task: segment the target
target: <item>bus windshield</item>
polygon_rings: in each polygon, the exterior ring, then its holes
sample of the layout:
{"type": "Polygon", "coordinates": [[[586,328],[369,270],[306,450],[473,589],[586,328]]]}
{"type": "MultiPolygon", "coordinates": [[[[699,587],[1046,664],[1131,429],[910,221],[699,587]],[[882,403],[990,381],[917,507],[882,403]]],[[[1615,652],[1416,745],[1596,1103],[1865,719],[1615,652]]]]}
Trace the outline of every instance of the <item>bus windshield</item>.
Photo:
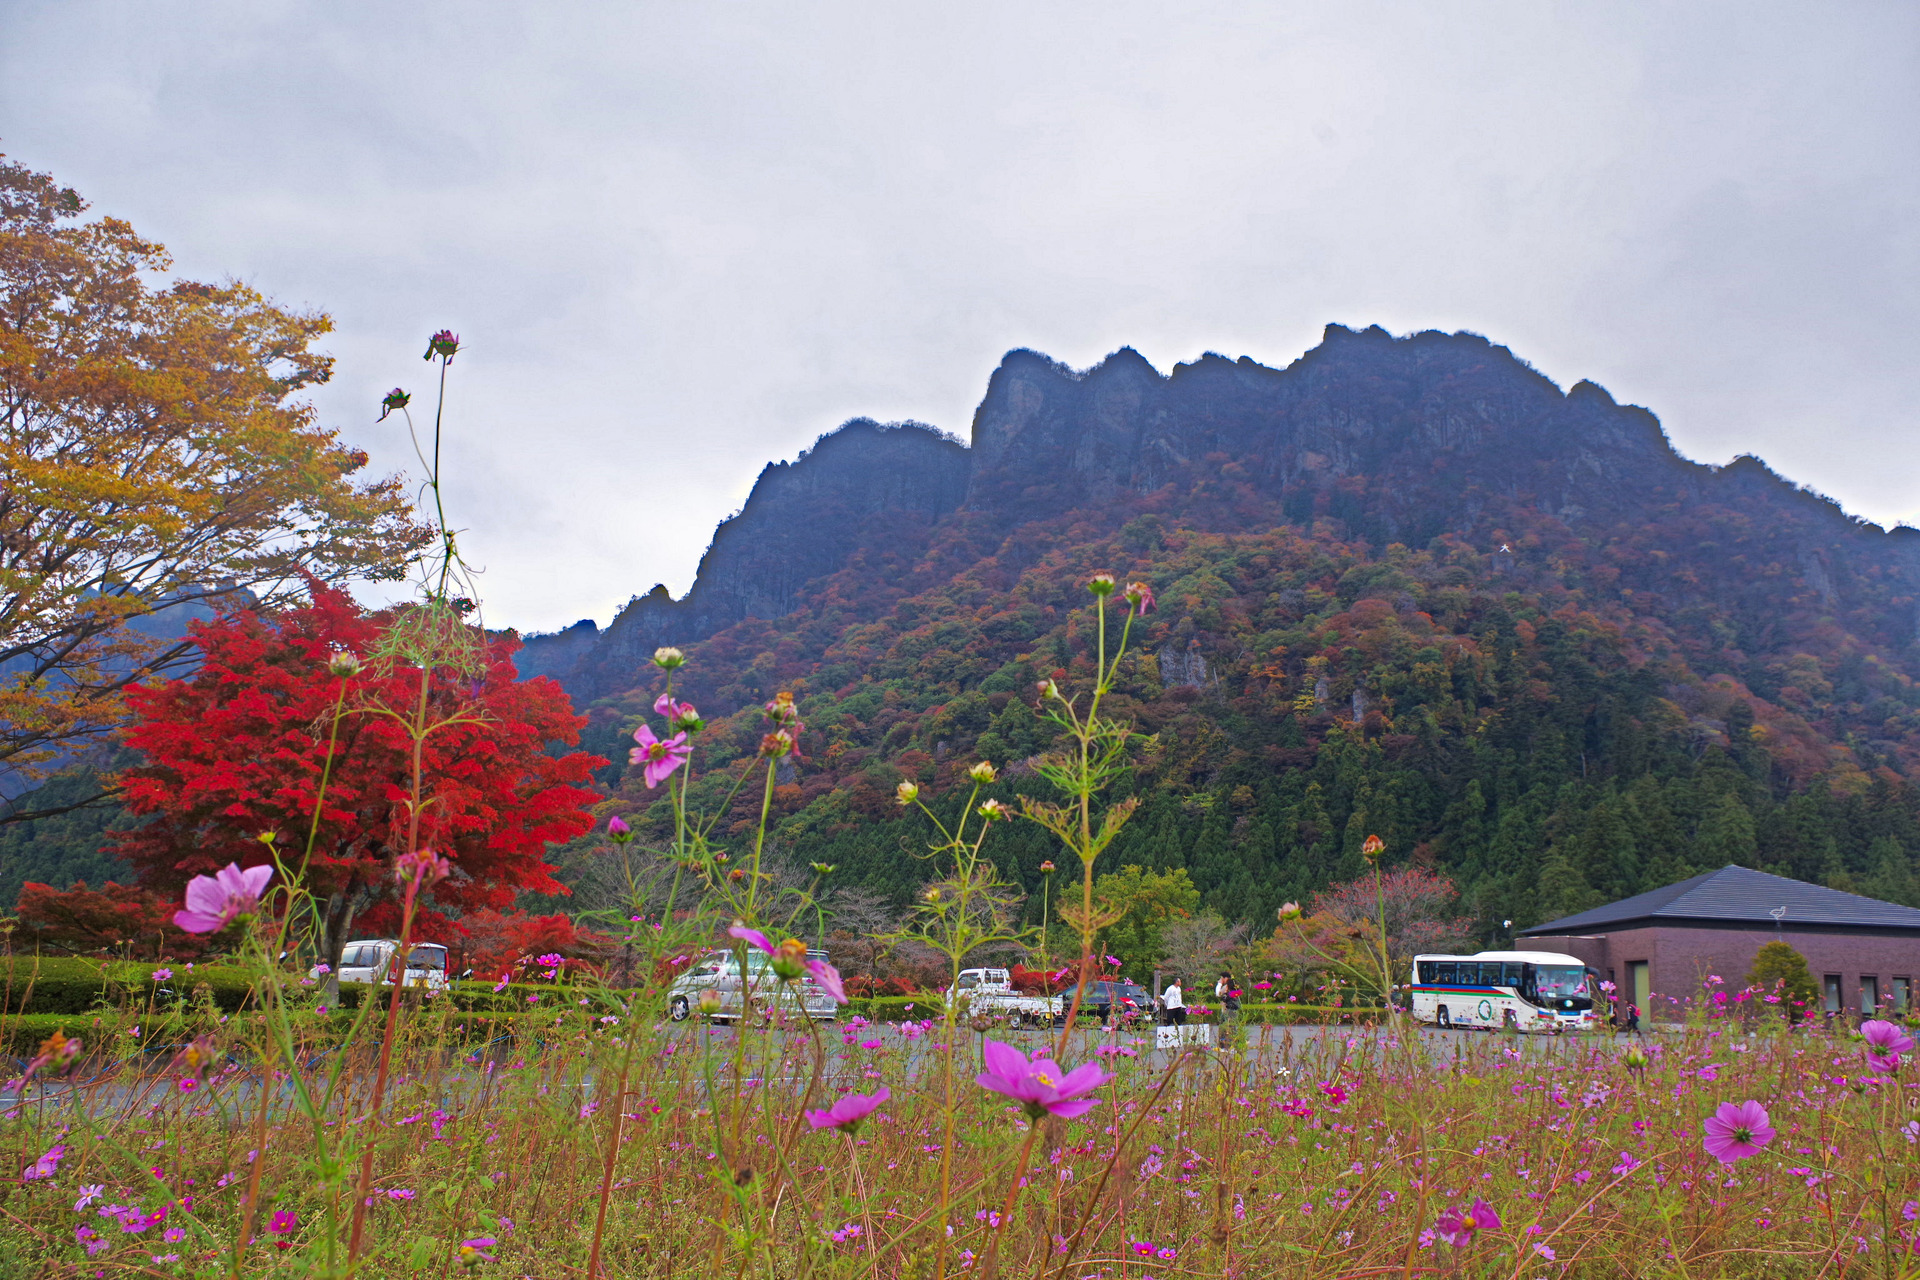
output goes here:
{"type": "Polygon", "coordinates": [[[1532,971],[1532,993],[1536,1003],[1560,1002],[1585,999],[1589,994],[1586,989],[1586,976],[1584,968],[1575,966],[1541,966],[1528,966],[1532,971]]]}

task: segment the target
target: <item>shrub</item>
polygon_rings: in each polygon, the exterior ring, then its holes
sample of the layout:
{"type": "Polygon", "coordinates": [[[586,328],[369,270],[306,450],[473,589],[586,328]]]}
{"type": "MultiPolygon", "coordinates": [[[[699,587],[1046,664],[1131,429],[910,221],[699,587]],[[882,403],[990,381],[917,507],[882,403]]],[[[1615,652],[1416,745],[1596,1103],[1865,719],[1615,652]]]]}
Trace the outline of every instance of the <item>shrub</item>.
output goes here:
{"type": "Polygon", "coordinates": [[[1804,956],[1784,940],[1764,944],[1757,952],[1753,966],[1748,976],[1748,984],[1771,994],[1778,994],[1791,1003],[1789,1009],[1811,1010],[1816,1008],[1819,992],[1804,956]]]}

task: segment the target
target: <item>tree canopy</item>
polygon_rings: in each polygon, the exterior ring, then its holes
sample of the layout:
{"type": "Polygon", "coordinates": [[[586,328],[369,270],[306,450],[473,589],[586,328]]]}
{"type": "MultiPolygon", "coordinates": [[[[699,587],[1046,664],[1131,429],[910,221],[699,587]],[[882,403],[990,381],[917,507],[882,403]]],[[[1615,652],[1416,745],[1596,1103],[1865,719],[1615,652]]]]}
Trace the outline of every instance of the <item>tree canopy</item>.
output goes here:
{"type": "MultiPolygon", "coordinates": [[[[245,603],[276,606],[301,594],[303,572],[325,581],[396,577],[427,538],[399,479],[357,480],[368,456],[341,443],[300,394],[329,378],[333,361],[312,347],[332,326],[325,314],[282,309],[245,284],[164,280],[171,263],[164,249],[115,217],[83,222],[87,202],[49,176],[0,159],[0,790],[16,795],[100,740],[123,720],[125,690],[192,660],[178,625],[139,625],[157,611],[245,603]]],[[[0,820],[43,812],[30,804],[0,812],[0,820]]]]}

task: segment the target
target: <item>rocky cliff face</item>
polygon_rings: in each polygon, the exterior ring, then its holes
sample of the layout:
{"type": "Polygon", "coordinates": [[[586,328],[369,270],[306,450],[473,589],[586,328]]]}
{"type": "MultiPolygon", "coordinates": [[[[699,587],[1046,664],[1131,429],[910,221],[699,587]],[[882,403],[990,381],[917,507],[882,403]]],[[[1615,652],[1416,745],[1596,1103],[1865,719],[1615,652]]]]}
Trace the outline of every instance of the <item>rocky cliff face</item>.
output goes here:
{"type": "MultiPolygon", "coordinates": [[[[690,594],[676,602],[662,586],[632,601],[605,633],[574,630],[530,639],[521,666],[556,675],[580,698],[625,688],[657,645],[696,641],[746,618],[784,616],[813,582],[840,569],[862,545],[923,546],[941,525],[966,522],[975,551],[1008,555],[1023,525],[1075,509],[1119,519],[1148,505],[1170,520],[1232,521],[1234,508],[1301,525],[1331,519],[1350,537],[1419,546],[1448,533],[1499,540],[1535,512],[1594,542],[1633,537],[1658,522],[1680,531],[1691,510],[1713,508],[1747,513],[1733,544],[1676,545],[1679,558],[1764,556],[1800,566],[1794,581],[1734,583],[1721,590],[1749,593],[1740,606],[1762,627],[1769,601],[1809,596],[1827,610],[1873,609],[1855,622],[1911,641],[1920,630],[1907,583],[1920,582],[1920,533],[1867,526],[1746,457],[1719,469],[1681,459],[1653,416],[1584,381],[1565,393],[1506,349],[1471,334],[1424,333],[1397,339],[1376,327],[1361,332],[1330,325],[1322,344],[1283,370],[1209,354],[1164,376],[1129,348],[1080,373],[1030,351],[1011,352],[993,375],[973,421],[971,449],[927,426],[854,420],[792,463],[767,466],[742,511],[719,527],[690,594]],[[1209,500],[1237,494],[1238,509],[1209,500]]],[[[1676,612],[1705,590],[1696,575],[1646,576],[1623,584],[1676,612]]],[[[1544,553],[1519,547],[1514,572],[1544,553]]]]}
{"type": "Polygon", "coordinates": [[[719,525],[689,594],[675,601],[663,585],[631,600],[604,633],[582,633],[588,622],[556,635],[528,637],[519,666],[555,676],[578,698],[625,687],[659,645],[690,643],[747,617],[778,618],[791,610],[805,585],[840,568],[857,546],[874,537],[923,544],[932,525],[963,502],[970,468],[968,449],[957,440],[921,423],[884,424],[858,418],[826,436],[793,462],[766,465],[741,512],[719,525]]]}

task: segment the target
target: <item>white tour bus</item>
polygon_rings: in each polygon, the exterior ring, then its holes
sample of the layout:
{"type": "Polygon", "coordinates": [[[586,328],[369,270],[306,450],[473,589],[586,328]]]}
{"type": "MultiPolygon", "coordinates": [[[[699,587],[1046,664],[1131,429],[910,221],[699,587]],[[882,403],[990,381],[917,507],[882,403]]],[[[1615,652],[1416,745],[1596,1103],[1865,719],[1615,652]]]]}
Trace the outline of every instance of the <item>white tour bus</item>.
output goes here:
{"type": "Polygon", "coordinates": [[[1580,1030],[1606,1025],[1605,1011],[1594,1010],[1597,982],[1579,959],[1559,953],[1523,951],[1485,951],[1472,956],[1424,955],[1415,957],[1411,988],[1413,1016],[1418,1020],[1442,1027],[1500,1028],[1510,1026],[1522,1032],[1580,1030]]]}

